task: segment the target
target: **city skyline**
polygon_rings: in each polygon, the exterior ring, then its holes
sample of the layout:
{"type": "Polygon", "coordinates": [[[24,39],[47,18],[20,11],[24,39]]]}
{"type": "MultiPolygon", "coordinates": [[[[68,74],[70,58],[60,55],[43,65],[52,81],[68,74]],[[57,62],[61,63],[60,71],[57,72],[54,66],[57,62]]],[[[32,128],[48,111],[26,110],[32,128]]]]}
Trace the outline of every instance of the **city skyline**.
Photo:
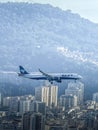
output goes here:
{"type": "MultiPolygon", "coordinates": [[[[52,98],[55,94],[55,98],[56,96],[58,100],[54,100],[54,103],[56,103],[56,107],[54,104],[52,107],[46,105],[46,103],[44,100],[40,101],[37,101],[35,95],[28,95],[12,97],[3,97],[2,102],[3,103],[1,107],[2,108],[6,108],[6,111],[0,111],[1,117],[2,119],[0,123],[0,130],[11,130],[15,129],[20,130],[46,130],[53,130],[51,129],[58,130],[66,130],[75,128],[75,130],[84,130],[86,127],[86,130],[91,130],[95,129],[96,130],[98,129],[98,124],[97,126],[98,120],[98,102],[93,100],[91,100],[83,101],[83,105],[82,103],[78,104],[77,100],[80,98],[82,99],[81,95],[82,96],[84,96],[84,84],[80,82],[74,82],[68,84],[67,89],[64,90],[70,89],[70,93],[65,93],[65,95],[61,95],[60,97],[57,96],[57,92],[55,93],[55,89],[57,89],[57,86],[50,85],[48,86],[40,86],[36,87],[40,90],[39,87],[42,88],[42,93],[41,97],[39,98],[46,98],[46,94],[48,91],[48,87],[50,88],[50,99],[54,99],[52,98]],[[82,92],[80,97],[80,91],[82,92]],[[76,90],[77,88],[77,92],[76,94],[76,90]],[[14,113],[14,115],[11,114],[14,113]],[[15,121],[15,122],[13,121],[14,119],[15,121]],[[77,94],[78,92],[78,96],[77,94]],[[6,120],[6,124],[5,122],[6,120]]],[[[94,95],[98,97],[98,93],[94,93],[94,95]]],[[[39,94],[40,91],[36,93],[40,96],[40,92],[39,94]]]]}

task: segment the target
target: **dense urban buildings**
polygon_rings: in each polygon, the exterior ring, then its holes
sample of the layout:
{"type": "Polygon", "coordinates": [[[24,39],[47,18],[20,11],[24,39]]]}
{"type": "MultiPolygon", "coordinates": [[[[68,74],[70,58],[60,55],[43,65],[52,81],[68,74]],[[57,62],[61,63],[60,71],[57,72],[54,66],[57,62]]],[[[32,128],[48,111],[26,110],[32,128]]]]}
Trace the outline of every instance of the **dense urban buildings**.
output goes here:
{"type": "Polygon", "coordinates": [[[10,97],[2,97],[2,94],[0,94],[0,102],[1,106],[0,111],[0,130],[98,130],[98,94],[97,92],[93,94],[92,99],[93,100],[84,101],[84,84],[78,81],[76,82],[69,82],[67,87],[62,95],[58,96],[58,86],[56,85],[50,84],[36,87],[35,90],[35,94],[33,95],[29,95],[10,97]]]}

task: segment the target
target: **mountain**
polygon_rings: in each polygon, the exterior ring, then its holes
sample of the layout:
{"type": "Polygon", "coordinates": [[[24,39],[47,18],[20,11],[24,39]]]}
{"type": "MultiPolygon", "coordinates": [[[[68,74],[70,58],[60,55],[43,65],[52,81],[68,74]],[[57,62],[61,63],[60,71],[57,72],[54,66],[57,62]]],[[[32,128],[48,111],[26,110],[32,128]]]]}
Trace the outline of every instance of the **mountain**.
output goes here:
{"type": "MultiPolygon", "coordinates": [[[[91,98],[93,92],[98,91],[98,79],[97,81],[98,73],[98,52],[97,54],[98,46],[98,24],[93,23],[90,21],[81,17],[80,15],[74,14],[69,10],[64,11],[56,7],[52,7],[51,5],[34,4],[22,3],[0,3],[0,72],[13,71],[18,72],[18,65],[22,65],[29,71],[37,71],[39,67],[46,72],[69,72],[81,74],[83,78],[82,81],[85,85],[86,100],[87,98],[91,98]]],[[[26,90],[31,91],[36,85],[36,81],[25,80],[20,78],[15,74],[10,74],[1,73],[0,76],[0,89],[3,93],[7,93],[4,91],[10,90],[9,93],[13,94],[13,90],[8,87],[14,86],[14,90],[20,91],[20,86],[23,86],[23,94],[27,92],[26,90]],[[28,89],[28,83],[30,87],[28,89]]],[[[62,86],[60,92],[62,93],[67,86],[65,82],[60,85],[62,86]]]]}

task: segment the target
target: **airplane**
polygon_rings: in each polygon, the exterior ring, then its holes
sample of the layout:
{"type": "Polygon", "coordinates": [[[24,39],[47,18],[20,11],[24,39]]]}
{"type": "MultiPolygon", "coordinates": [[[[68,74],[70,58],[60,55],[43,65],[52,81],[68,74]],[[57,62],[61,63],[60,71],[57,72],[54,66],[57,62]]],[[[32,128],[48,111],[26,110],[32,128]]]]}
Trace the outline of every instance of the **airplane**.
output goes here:
{"type": "Polygon", "coordinates": [[[35,72],[29,73],[21,66],[19,66],[20,72],[18,74],[19,76],[23,76],[22,77],[31,79],[36,80],[48,80],[52,85],[53,81],[55,81],[59,83],[63,82],[61,81],[64,80],[69,80],[67,79],[72,80],[76,80],[74,81],[81,79],[82,77],[80,75],[72,73],[46,73],[39,69],[39,72],[35,72]]]}

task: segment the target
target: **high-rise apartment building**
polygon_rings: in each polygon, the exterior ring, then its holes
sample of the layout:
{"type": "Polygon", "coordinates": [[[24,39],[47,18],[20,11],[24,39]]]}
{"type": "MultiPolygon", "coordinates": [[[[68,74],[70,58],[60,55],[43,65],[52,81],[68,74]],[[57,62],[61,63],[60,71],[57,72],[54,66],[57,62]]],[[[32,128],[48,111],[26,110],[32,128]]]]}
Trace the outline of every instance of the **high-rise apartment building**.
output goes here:
{"type": "Polygon", "coordinates": [[[33,101],[32,103],[31,101],[30,111],[40,113],[44,115],[46,114],[46,104],[43,102],[37,101],[33,101]]]}
{"type": "Polygon", "coordinates": [[[18,112],[19,110],[19,105],[20,97],[16,96],[17,97],[7,97],[3,98],[3,106],[5,107],[9,107],[9,110],[14,112],[18,112]]]}
{"type": "Polygon", "coordinates": [[[49,106],[52,107],[56,107],[57,106],[58,92],[58,86],[51,85],[50,87],[49,85],[49,106]]]}
{"type": "Polygon", "coordinates": [[[84,84],[80,82],[70,82],[68,85],[68,87],[65,91],[65,95],[76,95],[77,96],[78,104],[83,104],[84,92],[84,84]]]}
{"type": "Polygon", "coordinates": [[[19,112],[22,114],[26,112],[30,111],[30,106],[31,100],[20,100],[19,107],[19,112]]]}
{"type": "Polygon", "coordinates": [[[3,100],[3,106],[5,107],[9,107],[11,99],[11,97],[4,97],[3,100]]]}
{"type": "Polygon", "coordinates": [[[96,93],[94,93],[93,96],[93,102],[94,100],[97,104],[98,102],[98,92],[96,93]]]}
{"type": "Polygon", "coordinates": [[[33,113],[30,118],[30,130],[45,130],[45,120],[44,116],[40,113],[33,113]]]}
{"type": "Polygon", "coordinates": [[[0,108],[2,104],[2,94],[0,92],[0,108]]]}
{"type": "Polygon", "coordinates": [[[19,110],[19,105],[20,97],[13,97],[10,99],[9,110],[12,112],[18,112],[19,110]]]}
{"type": "Polygon", "coordinates": [[[35,90],[35,98],[38,102],[39,101],[46,103],[46,106],[51,106],[49,107],[56,106],[57,106],[57,102],[58,92],[58,86],[50,85],[48,86],[37,87],[35,90]]]}
{"type": "Polygon", "coordinates": [[[60,96],[60,105],[64,110],[67,109],[74,107],[78,106],[77,105],[77,96],[73,95],[64,95],[60,96]]]}
{"type": "Polygon", "coordinates": [[[38,102],[39,101],[46,103],[46,106],[48,106],[49,102],[49,87],[43,86],[44,87],[39,87],[35,88],[35,98],[38,102]]]}
{"type": "Polygon", "coordinates": [[[31,113],[27,113],[23,114],[22,120],[23,128],[22,130],[30,130],[30,119],[31,113]]]}
{"type": "Polygon", "coordinates": [[[24,113],[22,118],[22,122],[23,126],[22,130],[45,130],[45,116],[43,114],[34,112],[26,112],[28,113],[24,113]]]}

